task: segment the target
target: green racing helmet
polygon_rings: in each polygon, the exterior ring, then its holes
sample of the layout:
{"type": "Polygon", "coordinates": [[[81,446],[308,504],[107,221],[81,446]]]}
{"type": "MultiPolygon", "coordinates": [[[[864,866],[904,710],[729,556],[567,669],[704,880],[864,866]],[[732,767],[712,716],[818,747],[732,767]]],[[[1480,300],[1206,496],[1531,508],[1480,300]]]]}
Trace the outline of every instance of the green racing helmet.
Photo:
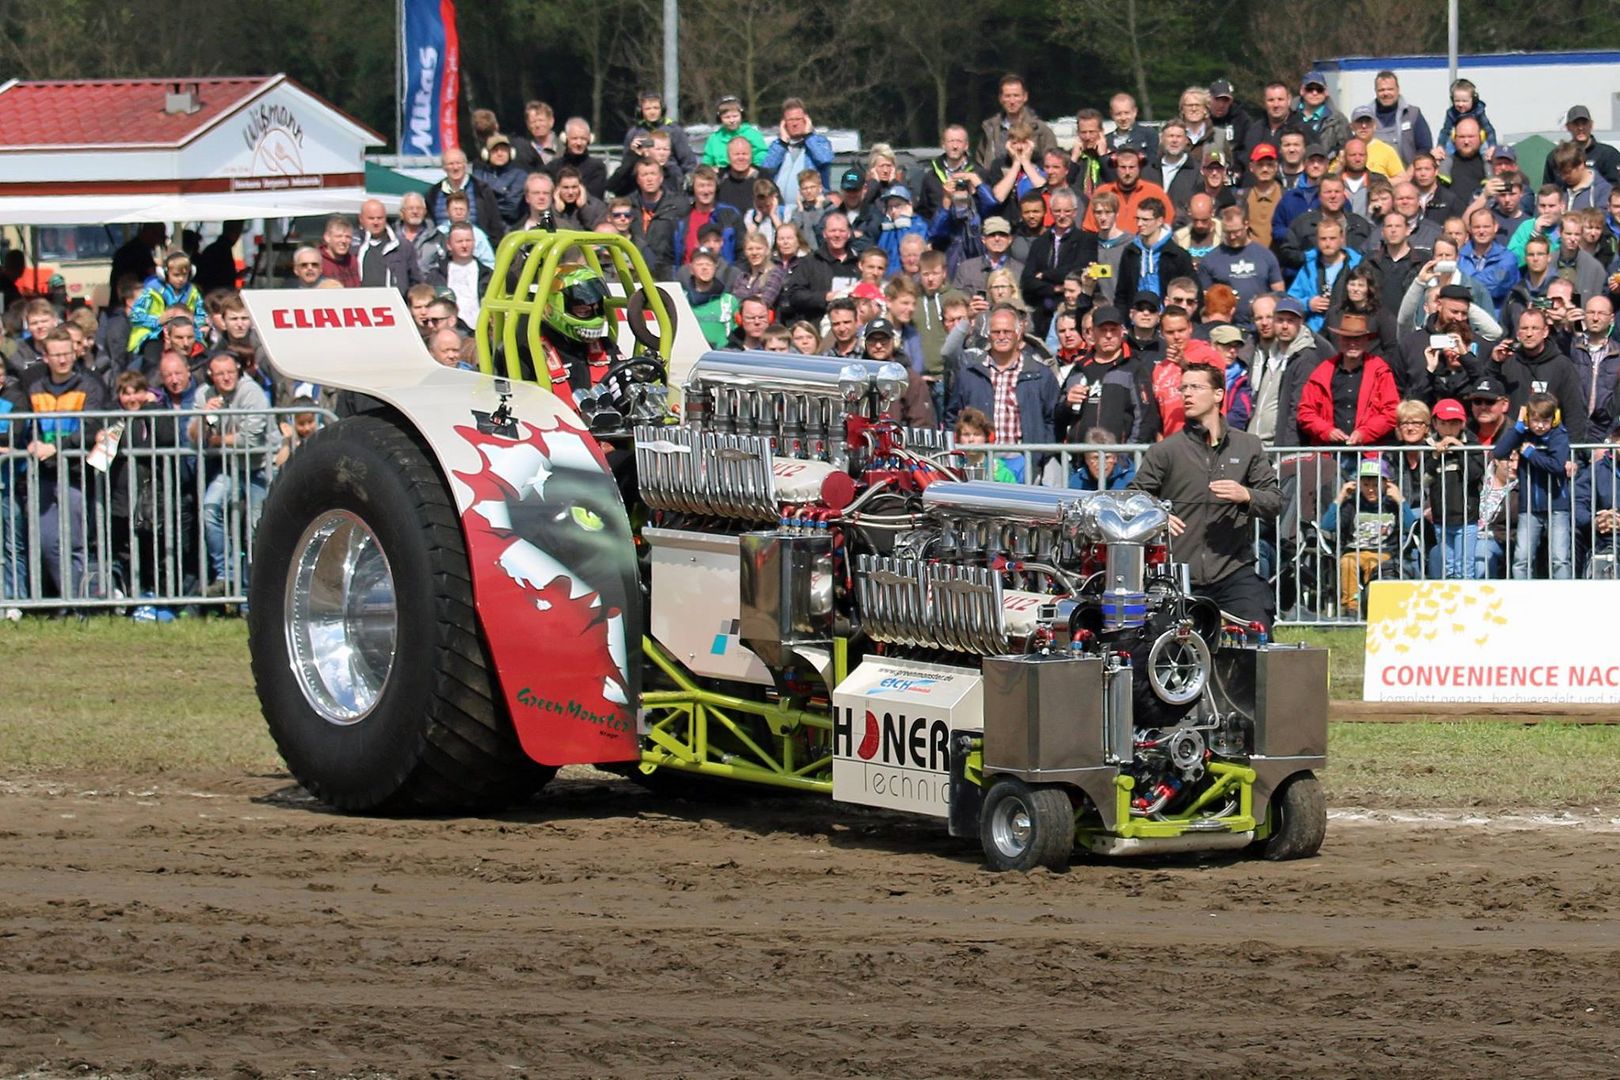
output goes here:
{"type": "Polygon", "coordinates": [[[543,314],[544,324],[560,336],[575,341],[599,340],[608,337],[608,322],[605,302],[608,296],[607,287],[600,274],[585,266],[558,272],[543,314]]]}

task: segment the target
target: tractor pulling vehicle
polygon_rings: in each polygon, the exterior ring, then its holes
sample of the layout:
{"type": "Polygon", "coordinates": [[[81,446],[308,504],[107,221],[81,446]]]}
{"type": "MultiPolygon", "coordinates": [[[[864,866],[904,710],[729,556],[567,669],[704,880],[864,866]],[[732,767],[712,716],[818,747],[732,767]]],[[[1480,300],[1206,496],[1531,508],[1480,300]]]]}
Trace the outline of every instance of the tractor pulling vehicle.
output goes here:
{"type": "Polygon", "coordinates": [[[395,290],[248,292],[247,301],[274,363],[287,376],[353,391],[354,413],[317,433],[294,453],[271,488],[257,532],[249,593],[252,665],[268,725],[294,777],[335,808],[365,812],[431,812],[498,807],[529,796],[565,764],[593,764],[674,789],[729,782],[828,794],[837,801],[943,817],[952,835],[977,836],[996,870],[1065,866],[1077,845],[1098,855],[1248,849],[1275,859],[1314,855],[1327,822],[1316,770],[1325,764],[1326,652],[1276,644],[1193,593],[1170,543],[1168,506],[1140,493],[1052,489],[975,480],[976,461],[886,416],[907,385],[898,365],[766,352],[703,352],[677,347],[677,310],[628,241],[601,234],[535,231],[506,237],[476,326],[481,372],[434,365],[395,290]],[[640,347],[620,360],[608,332],[620,324],[640,347]]]}

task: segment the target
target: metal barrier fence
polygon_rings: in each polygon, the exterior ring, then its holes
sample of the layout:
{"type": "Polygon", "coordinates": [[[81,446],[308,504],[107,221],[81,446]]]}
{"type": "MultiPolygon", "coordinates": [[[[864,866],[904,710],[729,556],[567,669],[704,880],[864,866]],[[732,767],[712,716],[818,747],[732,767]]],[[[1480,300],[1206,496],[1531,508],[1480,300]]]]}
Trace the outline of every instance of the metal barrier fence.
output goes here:
{"type": "MultiPolygon", "coordinates": [[[[1497,462],[1490,446],[1462,445],[1441,450],[1429,443],[1348,448],[1272,448],[1268,450],[1284,497],[1282,512],[1274,522],[1255,522],[1255,544],[1260,573],[1273,585],[1278,624],[1365,623],[1365,588],[1372,580],[1616,579],[1616,538],[1620,533],[1620,445],[1576,444],[1568,455],[1574,469],[1559,468],[1543,450],[1497,462]],[[1361,475],[1368,462],[1377,475],[1361,475]]],[[[1128,485],[1146,445],[1006,444],[993,449],[1016,463],[1023,483],[1094,488],[1128,485]]]]}
{"type": "MultiPolygon", "coordinates": [[[[0,610],[132,608],[163,616],[177,606],[243,604],[258,512],[275,469],[298,440],[294,419],[310,411],[286,407],[268,409],[0,414],[0,610]],[[211,421],[233,431],[260,421],[283,435],[279,445],[198,446],[211,421]],[[123,423],[114,454],[104,439],[82,440],[75,425],[107,428],[123,423]],[[32,436],[48,426],[63,436],[48,454],[28,449],[32,436]]],[[[1372,580],[1615,577],[1620,504],[1620,459],[1607,444],[1574,447],[1575,475],[1549,468],[1545,453],[1534,451],[1522,461],[1494,462],[1490,447],[1414,444],[1367,448],[1276,448],[1269,451],[1285,498],[1279,518],[1256,523],[1255,544],[1260,573],[1272,583],[1279,624],[1362,623],[1365,587],[1372,580]]],[[[983,450],[1023,467],[1012,470],[1023,482],[1066,487],[1125,487],[1146,445],[1006,444],[983,450]]],[[[315,411],[315,426],[336,418],[331,412],[315,411]]]]}
{"type": "Polygon", "coordinates": [[[314,428],[336,417],[329,412],[288,407],[263,410],[204,409],[0,414],[0,611],[10,617],[27,610],[132,609],[149,618],[170,618],[177,606],[243,604],[255,523],[271,477],[312,420],[314,428]],[[230,445],[204,446],[211,434],[223,434],[230,445]]]}

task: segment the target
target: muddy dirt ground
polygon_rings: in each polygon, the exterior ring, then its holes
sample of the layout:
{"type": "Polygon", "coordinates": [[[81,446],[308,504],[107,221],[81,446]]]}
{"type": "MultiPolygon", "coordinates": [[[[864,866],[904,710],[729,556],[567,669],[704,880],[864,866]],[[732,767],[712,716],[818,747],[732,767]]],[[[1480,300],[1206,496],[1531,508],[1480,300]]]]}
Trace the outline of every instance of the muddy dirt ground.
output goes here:
{"type": "Polygon", "coordinates": [[[932,823],[843,810],[809,799],[696,806],[588,774],[562,779],[520,813],[464,820],[375,820],[328,814],[281,777],[169,777],[149,788],[87,775],[0,786],[0,1076],[742,1076],[1613,1076],[1620,1072],[1620,825],[1601,817],[1578,823],[1404,821],[1385,813],[1335,818],[1320,858],[1280,866],[1246,861],[1076,864],[1069,873],[995,877],[932,823]]]}

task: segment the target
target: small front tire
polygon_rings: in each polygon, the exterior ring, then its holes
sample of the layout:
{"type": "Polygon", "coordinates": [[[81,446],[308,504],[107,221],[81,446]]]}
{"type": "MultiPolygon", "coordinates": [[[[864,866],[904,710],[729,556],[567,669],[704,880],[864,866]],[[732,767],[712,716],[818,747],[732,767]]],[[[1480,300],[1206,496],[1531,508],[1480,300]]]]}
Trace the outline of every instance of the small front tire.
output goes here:
{"type": "Polygon", "coordinates": [[[1292,776],[1273,797],[1270,806],[1272,829],[1270,836],[1264,841],[1260,853],[1267,861],[1278,861],[1307,858],[1317,854],[1325,838],[1327,823],[1325,797],[1319,780],[1310,771],[1292,776]]]}
{"type": "Polygon", "coordinates": [[[1054,870],[1066,867],[1072,854],[1075,834],[1074,808],[1066,790],[1060,786],[1031,786],[1016,778],[1004,777],[994,782],[987,793],[981,810],[980,827],[981,842],[989,868],[998,871],[1029,871],[1039,866],[1054,870]]]}

